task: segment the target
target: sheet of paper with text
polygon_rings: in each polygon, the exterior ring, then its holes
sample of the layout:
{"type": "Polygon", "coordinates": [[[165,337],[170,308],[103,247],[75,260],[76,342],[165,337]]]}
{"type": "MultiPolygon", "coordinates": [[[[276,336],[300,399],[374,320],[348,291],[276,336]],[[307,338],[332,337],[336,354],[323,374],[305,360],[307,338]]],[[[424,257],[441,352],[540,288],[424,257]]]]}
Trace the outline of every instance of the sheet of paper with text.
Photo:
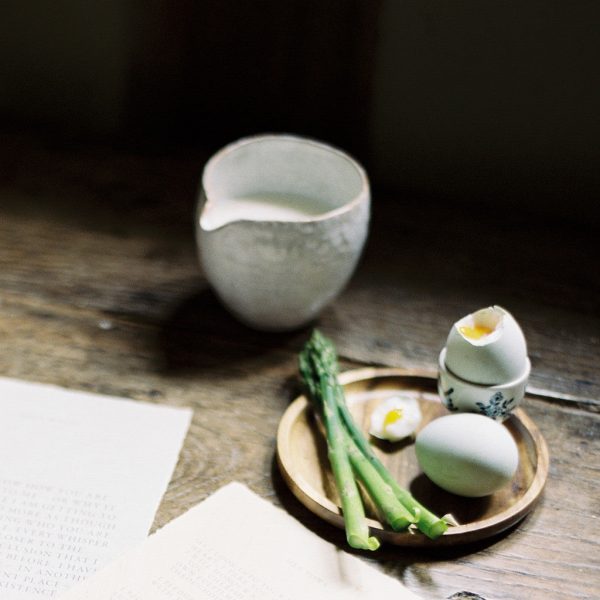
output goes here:
{"type": "Polygon", "coordinates": [[[150,537],[146,542],[65,594],[60,600],[357,600],[372,598],[395,600],[414,600],[418,598],[398,581],[382,573],[362,560],[345,552],[314,534],[285,512],[255,494],[240,483],[230,483],[150,537]]]}
{"type": "Polygon", "coordinates": [[[165,407],[152,404],[0,378],[0,599],[5,600],[21,600],[51,598],[89,576],[109,561],[146,538],[157,509],[171,477],[191,418],[191,410],[165,407]]]}

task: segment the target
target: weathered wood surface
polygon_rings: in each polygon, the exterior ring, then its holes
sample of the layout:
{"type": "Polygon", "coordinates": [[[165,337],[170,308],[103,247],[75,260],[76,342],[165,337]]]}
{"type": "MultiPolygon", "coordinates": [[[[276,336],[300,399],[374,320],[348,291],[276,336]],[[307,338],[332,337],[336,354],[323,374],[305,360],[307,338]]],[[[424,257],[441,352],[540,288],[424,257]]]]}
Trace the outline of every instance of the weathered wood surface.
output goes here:
{"type": "MultiPolygon", "coordinates": [[[[287,510],[324,537],[344,546],[341,533],[310,515],[287,490],[273,462],[278,419],[297,392],[296,355],[309,330],[279,335],[251,332],[231,318],[208,289],[197,262],[192,223],[194,197],[204,156],[124,156],[99,148],[64,149],[7,137],[0,149],[0,375],[193,408],[194,418],[172,481],[156,516],[155,527],[161,526],[230,480],[239,480],[287,510]]],[[[390,547],[366,558],[427,598],[443,598],[463,589],[491,598],[597,598],[600,588],[600,311],[600,278],[592,256],[598,234],[580,225],[547,222],[526,215],[484,214],[413,199],[375,196],[370,240],[358,271],[344,294],[323,315],[317,324],[336,341],[346,368],[368,364],[433,368],[450,326],[461,315],[494,302],[511,310],[526,331],[533,368],[530,387],[547,390],[558,397],[535,400],[525,407],[547,440],[551,455],[550,477],[541,504],[521,524],[496,539],[468,547],[428,553],[390,547]]]]}

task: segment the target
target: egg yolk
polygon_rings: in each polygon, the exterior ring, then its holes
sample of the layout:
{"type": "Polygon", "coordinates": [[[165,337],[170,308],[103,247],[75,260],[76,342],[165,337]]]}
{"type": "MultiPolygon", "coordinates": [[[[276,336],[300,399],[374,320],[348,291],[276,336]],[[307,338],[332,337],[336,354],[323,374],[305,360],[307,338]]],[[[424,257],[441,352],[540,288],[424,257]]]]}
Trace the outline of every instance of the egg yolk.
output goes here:
{"type": "Polygon", "coordinates": [[[485,336],[491,334],[494,330],[494,329],[481,325],[475,325],[473,326],[460,326],[459,331],[466,337],[472,339],[480,339],[485,336]]]}
{"type": "Polygon", "coordinates": [[[384,430],[388,426],[394,423],[403,418],[403,410],[400,408],[396,408],[389,411],[386,415],[383,424],[384,430]]]}

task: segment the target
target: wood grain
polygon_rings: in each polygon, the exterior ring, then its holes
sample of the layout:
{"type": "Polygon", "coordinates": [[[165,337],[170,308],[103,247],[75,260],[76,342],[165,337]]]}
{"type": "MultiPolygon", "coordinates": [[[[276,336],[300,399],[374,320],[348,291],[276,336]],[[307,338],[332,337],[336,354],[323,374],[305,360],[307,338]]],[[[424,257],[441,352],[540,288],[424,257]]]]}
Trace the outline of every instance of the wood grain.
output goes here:
{"type": "MultiPolygon", "coordinates": [[[[0,147],[3,170],[0,177],[0,375],[193,408],[194,417],[173,478],[157,514],[154,527],[161,526],[232,479],[238,480],[287,510],[320,535],[345,548],[342,532],[316,518],[288,491],[274,464],[275,436],[279,419],[298,392],[295,358],[309,331],[267,335],[244,328],[226,313],[209,290],[198,266],[191,219],[203,154],[136,156],[100,148],[57,148],[51,142],[10,137],[0,147]]],[[[531,386],[548,389],[565,400],[532,396],[524,408],[547,440],[552,459],[546,489],[535,511],[514,527],[495,538],[462,548],[433,550],[387,548],[364,558],[427,598],[443,598],[465,589],[491,600],[595,598],[600,588],[600,413],[600,282],[593,253],[598,232],[526,215],[468,213],[441,200],[375,195],[368,247],[352,283],[317,323],[337,343],[344,370],[367,365],[433,369],[451,323],[480,306],[497,303],[511,310],[526,332],[532,364],[531,386]]]]}

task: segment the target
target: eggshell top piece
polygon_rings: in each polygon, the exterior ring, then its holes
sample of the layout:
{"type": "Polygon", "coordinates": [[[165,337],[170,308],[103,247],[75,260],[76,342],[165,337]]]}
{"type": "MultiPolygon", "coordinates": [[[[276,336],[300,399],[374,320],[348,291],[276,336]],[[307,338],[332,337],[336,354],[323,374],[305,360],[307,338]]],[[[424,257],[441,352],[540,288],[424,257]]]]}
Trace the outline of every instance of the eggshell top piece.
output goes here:
{"type": "Polygon", "coordinates": [[[520,377],[527,367],[527,349],[525,337],[519,325],[509,312],[498,306],[485,308],[464,317],[454,324],[448,336],[446,348],[446,367],[458,377],[472,383],[487,385],[505,384],[520,377]]]}
{"type": "Polygon", "coordinates": [[[471,413],[459,413],[438,418],[429,423],[417,436],[415,450],[420,466],[428,477],[441,488],[456,494],[469,497],[479,497],[489,495],[507,484],[515,474],[518,464],[518,450],[515,441],[509,432],[502,424],[482,415],[471,413]]]}

